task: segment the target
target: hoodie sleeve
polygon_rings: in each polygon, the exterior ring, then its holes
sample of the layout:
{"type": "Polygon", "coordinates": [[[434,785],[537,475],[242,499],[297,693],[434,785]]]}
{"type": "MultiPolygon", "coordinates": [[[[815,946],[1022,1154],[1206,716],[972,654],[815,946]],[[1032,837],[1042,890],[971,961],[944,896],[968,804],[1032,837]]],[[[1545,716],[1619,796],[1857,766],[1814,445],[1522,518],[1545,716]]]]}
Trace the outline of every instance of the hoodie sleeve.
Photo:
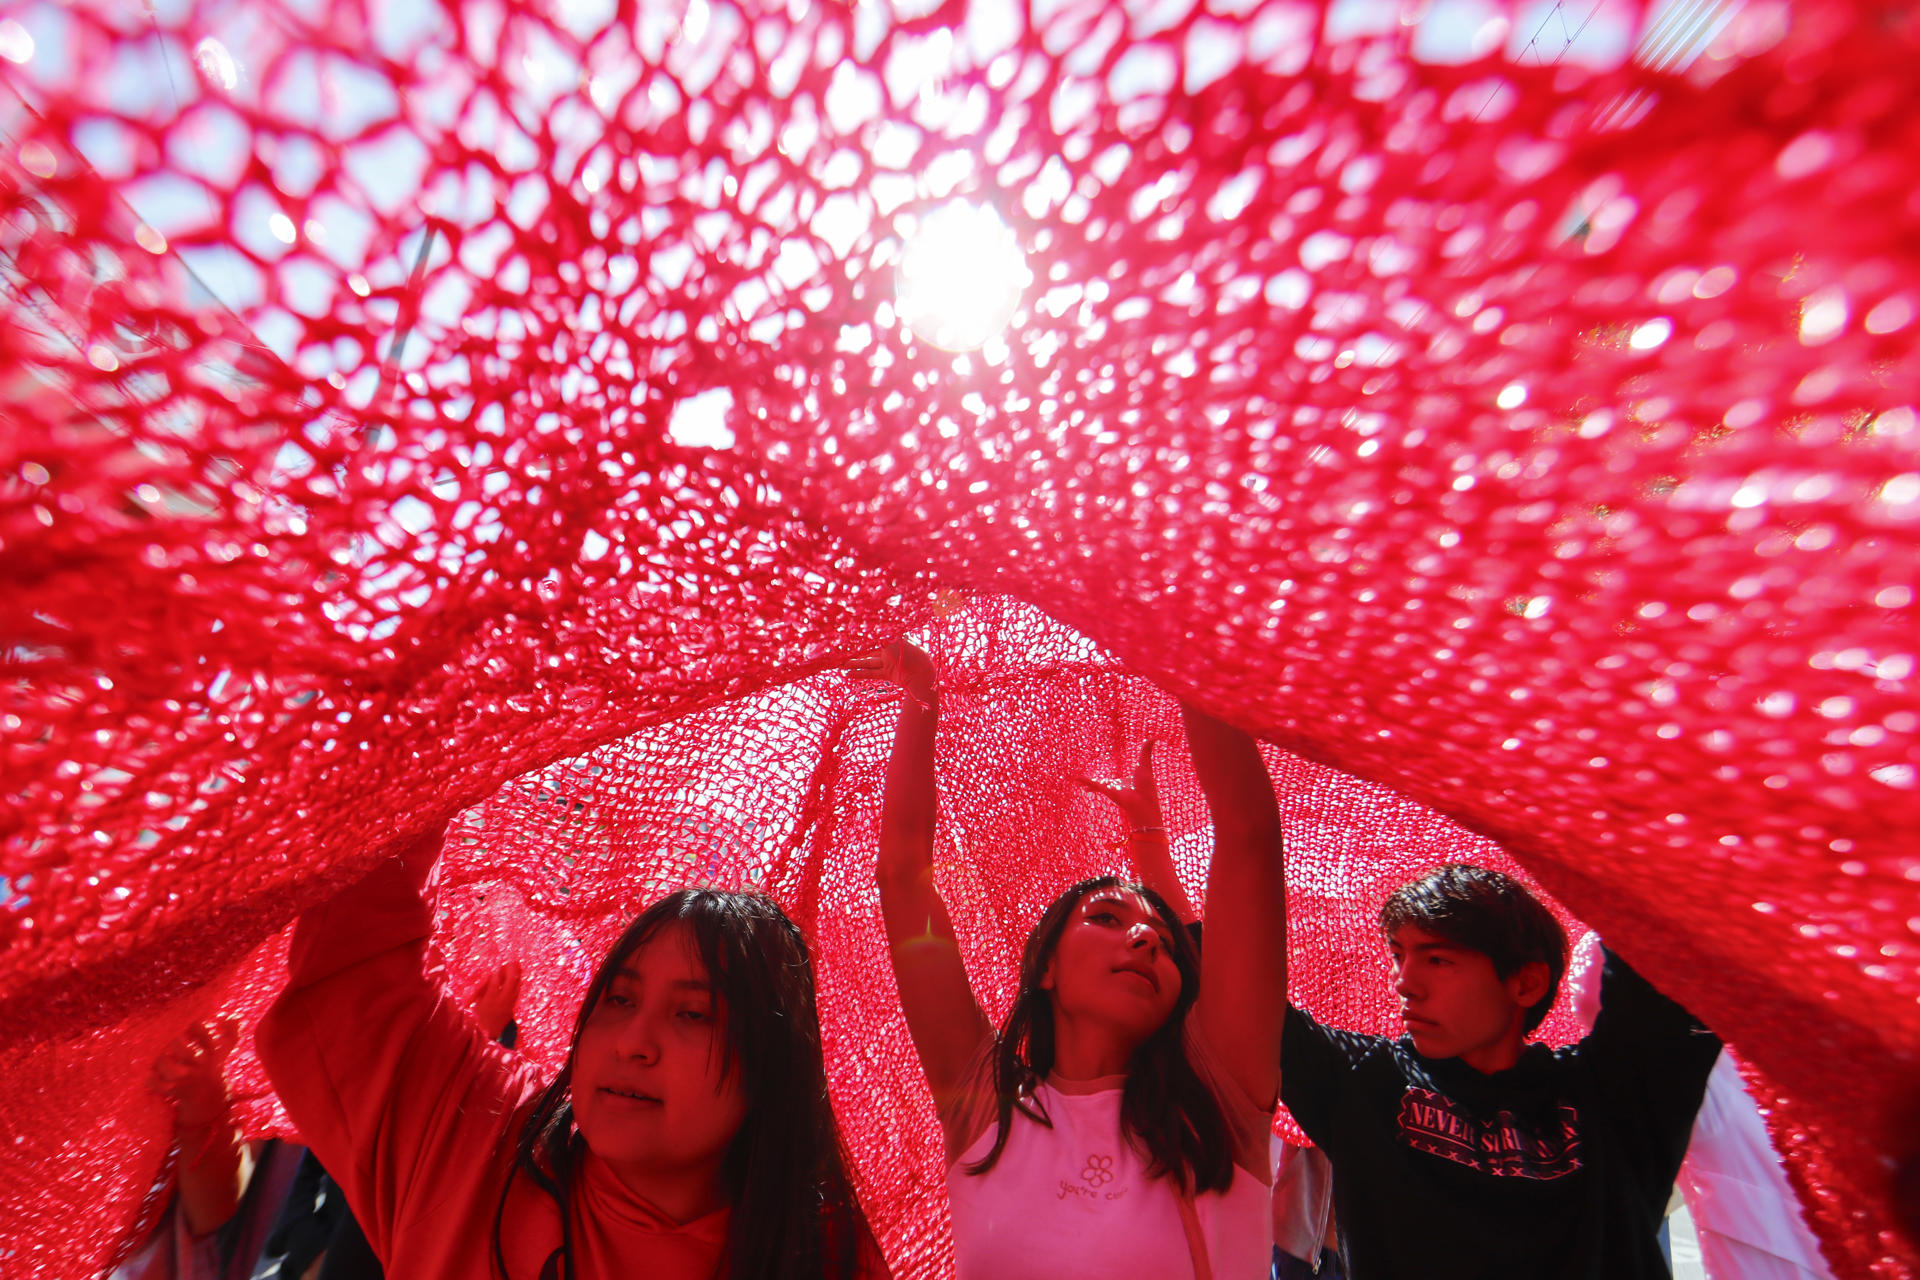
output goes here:
{"type": "Polygon", "coordinates": [[[537,1086],[527,1071],[491,1042],[426,972],[431,913],[419,887],[425,868],[418,858],[388,860],[362,881],[304,915],[296,927],[289,959],[289,983],[257,1029],[257,1048],[275,1088],[301,1135],[336,1180],[377,1254],[390,1259],[396,1228],[451,1198],[477,1194],[477,1181],[505,1175],[518,1111],[537,1086]]]}

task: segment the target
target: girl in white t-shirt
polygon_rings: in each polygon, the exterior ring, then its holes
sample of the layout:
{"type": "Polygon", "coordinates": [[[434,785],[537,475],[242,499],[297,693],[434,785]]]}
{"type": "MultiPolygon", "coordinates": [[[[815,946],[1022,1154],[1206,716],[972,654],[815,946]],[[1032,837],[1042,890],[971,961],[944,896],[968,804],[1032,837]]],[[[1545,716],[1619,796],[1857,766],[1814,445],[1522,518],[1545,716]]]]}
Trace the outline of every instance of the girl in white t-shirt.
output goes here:
{"type": "Polygon", "coordinates": [[[1208,875],[1205,983],[1195,946],[1178,914],[1153,890],[1112,876],[1083,882],[1054,901],[1027,940],[1016,1001],[1000,1029],[991,1028],[970,987],[950,917],[934,882],[936,677],[926,654],[902,642],[852,666],[856,674],[891,680],[905,690],[887,781],[878,870],[882,909],[908,1029],[935,1098],[945,1142],[960,1280],[1067,1280],[1118,1275],[1256,1280],[1270,1266],[1268,1128],[1276,1097],[1285,987],[1285,953],[1273,924],[1284,912],[1280,822],[1270,780],[1252,739],[1189,707],[1185,711],[1189,746],[1215,825],[1215,852],[1208,875]]]}

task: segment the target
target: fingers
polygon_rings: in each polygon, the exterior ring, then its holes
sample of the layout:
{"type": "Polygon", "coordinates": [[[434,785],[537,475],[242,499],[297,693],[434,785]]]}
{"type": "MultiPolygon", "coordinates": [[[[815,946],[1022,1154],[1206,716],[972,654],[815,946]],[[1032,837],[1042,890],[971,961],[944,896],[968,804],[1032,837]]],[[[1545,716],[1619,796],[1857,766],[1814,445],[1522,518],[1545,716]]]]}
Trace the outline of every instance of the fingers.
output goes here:
{"type": "Polygon", "coordinates": [[[190,1068],[173,1059],[164,1055],[155,1061],[150,1071],[149,1084],[152,1089],[164,1096],[170,1096],[179,1085],[193,1074],[190,1068]]]}
{"type": "Polygon", "coordinates": [[[237,1045],[240,1037],[240,1019],[232,1014],[220,1014],[207,1025],[209,1030],[208,1041],[216,1057],[221,1060],[225,1060],[237,1045]]]}
{"type": "Polygon", "coordinates": [[[224,1030],[204,1023],[194,1023],[185,1028],[162,1052],[155,1062],[153,1069],[155,1077],[173,1082],[204,1074],[217,1068],[227,1055],[237,1034],[237,1020],[233,1029],[224,1030]]]}
{"type": "Polygon", "coordinates": [[[470,1002],[470,1007],[481,1027],[490,1038],[497,1038],[509,1021],[514,1017],[522,982],[523,968],[518,960],[509,960],[488,974],[477,987],[470,1002]]]}
{"type": "Polygon", "coordinates": [[[904,641],[894,641],[872,654],[851,660],[842,668],[849,676],[857,679],[880,680],[901,684],[906,683],[907,661],[904,641]]]}
{"type": "Polygon", "coordinates": [[[194,1056],[216,1056],[217,1050],[214,1042],[212,1028],[204,1023],[196,1023],[189,1026],[183,1034],[183,1039],[194,1056]]]}
{"type": "Polygon", "coordinates": [[[1074,780],[1077,785],[1090,792],[1103,797],[1117,804],[1123,803],[1122,788],[1117,785],[1078,775],[1074,780]]]}
{"type": "Polygon", "coordinates": [[[900,668],[897,658],[891,660],[885,653],[853,660],[843,668],[848,676],[856,679],[895,682],[900,668]]]}
{"type": "Polygon", "coordinates": [[[471,1002],[476,1005],[489,1000],[504,1002],[509,1005],[516,1001],[522,978],[522,965],[516,960],[509,960],[484,976],[474,989],[471,1002]]]}
{"type": "Polygon", "coordinates": [[[157,1064],[164,1063],[176,1068],[186,1069],[207,1057],[207,1053],[183,1033],[166,1047],[157,1060],[157,1064]]]}
{"type": "Polygon", "coordinates": [[[168,1044],[156,1060],[156,1068],[163,1064],[176,1068],[185,1068],[201,1053],[184,1032],[180,1036],[168,1044]]]}
{"type": "Polygon", "coordinates": [[[163,1065],[169,1070],[187,1074],[202,1074],[218,1071],[237,1045],[239,1037],[239,1019],[232,1015],[222,1015],[210,1021],[191,1024],[165,1050],[156,1064],[156,1070],[163,1065]]]}
{"type": "Polygon", "coordinates": [[[219,1113],[227,1104],[223,1067],[240,1037],[240,1019],[228,1014],[188,1025],[155,1060],[146,1079],[149,1090],[174,1108],[177,1121],[200,1122],[219,1113]]]}
{"type": "Polygon", "coordinates": [[[1157,807],[1158,801],[1157,783],[1153,767],[1153,758],[1157,743],[1155,739],[1149,738],[1143,744],[1134,776],[1135,791],[1138,796],[1157,807]]]}

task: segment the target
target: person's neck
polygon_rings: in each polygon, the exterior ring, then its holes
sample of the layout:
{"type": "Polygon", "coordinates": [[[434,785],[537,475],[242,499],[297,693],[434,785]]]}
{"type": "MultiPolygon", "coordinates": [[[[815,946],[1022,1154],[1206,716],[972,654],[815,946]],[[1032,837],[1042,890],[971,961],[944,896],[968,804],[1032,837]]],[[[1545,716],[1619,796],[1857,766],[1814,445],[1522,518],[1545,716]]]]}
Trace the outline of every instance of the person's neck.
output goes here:
{"type": "Polygon", "coordinates": [[[1525,1035],[1517,1027],[1495,1041],[1460,1054],[1458,1059],[1482,1075],[1490,1075],[1510,1069],[1517,1064],[1525,1045],[1525,1035]]]}
{"type": "Polygon", "coordinates": [[[1135,1044],[1125,1041],[1106,1026],[1063,1017],[1055,1012],[1055,1050],[1052,1073],[1069,1080],[1088,1080],[1127,1074],[1135,1044]]]}
{"type": "Polygon", "coordinates": [[[729,1203],[717,1166],[709,1169],[678,1170],[603,1162],[607,1169],[624,1190],[641,1199],[676,1225],[683,1225],[727,1207],[729,1203]]]}

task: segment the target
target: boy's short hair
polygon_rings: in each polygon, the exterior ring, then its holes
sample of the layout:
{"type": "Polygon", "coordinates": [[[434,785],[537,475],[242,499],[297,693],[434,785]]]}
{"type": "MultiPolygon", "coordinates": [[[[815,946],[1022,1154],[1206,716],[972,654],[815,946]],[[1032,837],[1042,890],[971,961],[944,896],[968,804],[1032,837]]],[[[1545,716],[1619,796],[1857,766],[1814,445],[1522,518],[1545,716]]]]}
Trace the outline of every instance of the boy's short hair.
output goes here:
{"type": "Polygon", "coordinates": [[[1551,981],[1544,997],[1526,1010],[1523,1030],[1529,1035],[1541,1024],[1554,1002],[1568,965],[1569,945],[1563,928],[1553,914],[1518,882],[1499,872],[1468,864],[1447,864],[1394,891],[1381,907],[1380,926],[1389,939],[1401,926],[1411,925],[1459,946],[1488,956],[1501,979],[1509,978],[1525,964],[1537,961],[1548,965],[1551,981]]]}

